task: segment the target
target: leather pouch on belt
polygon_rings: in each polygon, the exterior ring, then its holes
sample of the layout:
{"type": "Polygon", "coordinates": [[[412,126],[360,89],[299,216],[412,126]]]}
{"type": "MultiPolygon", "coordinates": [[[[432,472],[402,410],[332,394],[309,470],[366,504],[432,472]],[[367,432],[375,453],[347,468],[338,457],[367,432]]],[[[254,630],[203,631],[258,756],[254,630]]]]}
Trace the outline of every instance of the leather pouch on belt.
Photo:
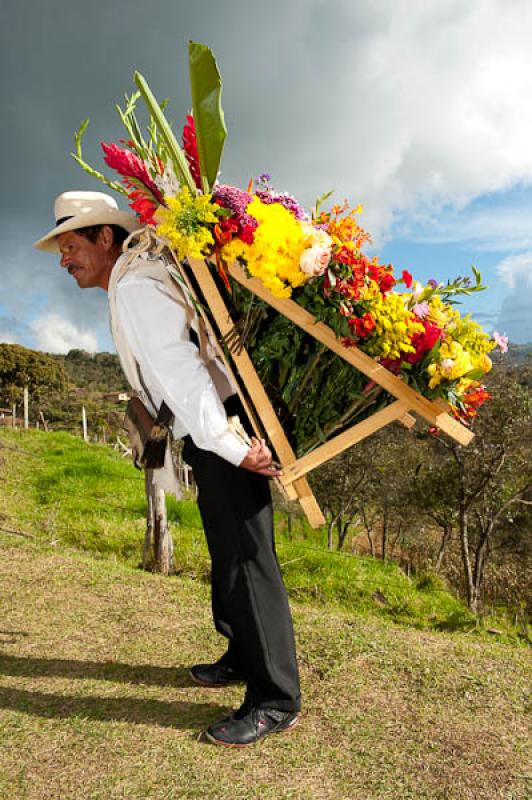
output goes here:
{"type": "Polygon", "coordinates": [[[139,469],[158,469],[164,466],[166,448],[170,437],[170,428],[173,418],[173,414],[164,401],[155,419],[138,397],[133,397],[129,400],[126,410],[124,420],[124,426],[128,433],[133,456],[134,465],[139,469]]]}

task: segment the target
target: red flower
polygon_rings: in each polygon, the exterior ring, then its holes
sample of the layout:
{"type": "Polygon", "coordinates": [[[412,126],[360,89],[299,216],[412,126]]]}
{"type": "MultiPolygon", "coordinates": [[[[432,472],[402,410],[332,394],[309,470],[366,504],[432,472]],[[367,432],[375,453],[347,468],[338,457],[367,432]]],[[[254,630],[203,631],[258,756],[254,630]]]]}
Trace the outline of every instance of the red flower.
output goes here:
{"type": "Polygon", "coordinates": [[[355,330],[356,337],[363,338],[371,333],[375,327],[375,322],[370,312],[366,312],[362,317],[351,318],[348,322],[349,326],[355,330]]]}
{"type": "Polygon", "coordinates": [[[195,122],[192,113],[186,116],[186,122],[183,129],[183,146],[193,179],[198,189],[202,189],[200,163],[195,125],[195,122]]]}
{"type": "Polygon", "coordinates": [[[254,240],[254,236],[255,226],[246,224],[241,227],[241,230],[237,237],[247,244],[252,244],[254,240]]]}
{"type": "Polygon", "coordinates": [[[357,253],[347,246],[343,246],[334,252],[334,259],[340,263],[348,265],[354,265],[358,259],[357,253]]]}
{"type": "Polygon", "coordinates": [[[396,283],[396,280],[390,272],[386,272],[380,277],[379,284],[380,290],[382,294],[384,294],[393,288],[396,283]]]}
{"type": "Polygon", "coordinates": [[[164,202],[162,195],[152,179],[145,162],[139,158],[137,154],[125,149],[118,147],[115,143],[110,143],[101,142],[101,146],[105,154],[104,160],[107,165],[116,171],[125,178],[124,183],[128,188],[132,188],[139,189],[138,184],[133,181],[140,182],[153,196],[160,203],[164,202]]]}
{"type": "Polygon", "coordinates": [[[402,270],[402,279],[404,282],[407,288],[410,288],[411,284],[412,284],[413,278],[411,274],[406,270],[402,270]]]}
{"type": "Polygon", "coordinates": [[[141,190],[133,190],[128,196],[130,200],[130,206],[139,216],[141,224],[157,225],[153,215],[157,209],[158,205],[147,197],[145,195],[141,190]]]}

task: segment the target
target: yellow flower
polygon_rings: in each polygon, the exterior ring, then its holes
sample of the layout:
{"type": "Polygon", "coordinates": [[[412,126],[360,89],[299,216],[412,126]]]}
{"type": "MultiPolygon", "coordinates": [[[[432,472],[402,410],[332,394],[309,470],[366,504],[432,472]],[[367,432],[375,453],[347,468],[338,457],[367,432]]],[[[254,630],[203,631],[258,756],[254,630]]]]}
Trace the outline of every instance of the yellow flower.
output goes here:
{"type": "Polygon", "coordinates": [[[174,251],[179,259],[189,256],[197,258],[204,258],[208,254],[214,244],[214,239],[208,225],[217,223],[217,218],[211,203],[211,195],[193,195],[188,188],[184,187],[176,196],[166,196],[167,208],[160,207],[155,214],[158,235],[165,240],[174,251]]]}
{"type": "Polygon", "coordinates": [[[401,354],[416,351],[410,342],[413,334],[424,331],[424,326],[411,311],[406,308],[403,295],[399,293],[389,293],[383,297],[375,281],[370,281],[368,285],[362,288],[360,294],[361,299],[375,321],[375,328],[370,338],[364,346],[364,350],[374,357],[381,358],[387,357],[393,359],[399,358],[401,354]]]}
{"type": "Polygon", "coordinates": [[[247,213],[255,218],[259,224],[254,233],[254,242],[248,245],[234,240],[222,248],[222,256],[227,262],[240,258],[245,259],[250,274],[261,279],[265,286],[277,297],[289,297],[293,288],[302,285],[308,280],[308,276],[300,269],[300,256],[307,246],[309,234],[288,210],[279,204],[264,204],[256,196],[246,209],[247,213]]]}

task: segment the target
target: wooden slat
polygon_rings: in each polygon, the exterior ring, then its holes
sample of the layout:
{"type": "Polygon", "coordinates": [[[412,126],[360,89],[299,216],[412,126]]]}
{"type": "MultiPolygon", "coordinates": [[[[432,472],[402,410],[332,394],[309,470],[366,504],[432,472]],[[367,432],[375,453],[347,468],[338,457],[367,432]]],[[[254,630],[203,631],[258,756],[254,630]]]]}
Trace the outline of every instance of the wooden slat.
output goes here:
{"type": "MultiPolygon", "coordinates": [[[[284,469],[288,465],[296,460],[295,454],[287,438],[246,350],[243,348],[230,354],[253,401],[255,409],[263,424],[266,432],[284,469]]],[[[206,262],[189,257],[189,264],[219,329],[222,336],[229,334],[235,327],[206,262]]],[[[305,478],[300,478],[292,484],[310,523],[314,527],[324,524],[325,520],[317,502],[305,478]]],[[[296,499],[292,492],[291,499],[296,499]]]]}
{"type": "MultiPolygon", "coordinates": [[[[218,341],[216,333],[207,314],[202,311],[202,304],[199,300],[186,272],[180,265],[176,255],[174,254],[175,265],[191,296],[197,304],[198,310],[208,330],[211,340],[217,344],[217,353],[222,360],[231,378],[255,433],[258,438],[262,437],[266,430],[260,430],[257,422],[255,409],[250,405],[230,362],[218,341]]],[[[209,283],[208,290],[211,296],[209,301],[215,306],[218,319],[218,327],[227,333],[227,321],[229,313],[214,282],[209,283]]],[[[284,491],[289,500],[298,500],[298,493],[293,485],[285,487],[278,481],[280,489],[284,491]]],[[[233,321],[229,320],[231,327],[233,321]]],[[[201,279],[204,280],[202,271],[201,279]]],[[[188,259],[190,265],[191,259],[188,259]]]]}
{"type": "Polygon", "coordinates": [[[345,348],[331,329],[323,323],[317,321],[310,313],[290,299],[276,297],[269,292],[258,278],[248,278],[243,269],[238,263],[234,262],[229,267],[229,273],[236,281],[277,310],[293,322],[377,383],[398,399],[404,401],[408,409],[413,410],[461,444],[466,445],[472,440],[474,434],[431,401],[426,398],[365,353],[355,347],[345,348]]]}
{"type": "Polygon", "coordinates": [[[406,404],[402,401],[397,400],[374,414],[370,417],[360,422],[309,453],[284,469],[281,481],[284,486],[296,480],[314,469],[375,432],[391,422],[399,419],[405,414],[406,404]]]}

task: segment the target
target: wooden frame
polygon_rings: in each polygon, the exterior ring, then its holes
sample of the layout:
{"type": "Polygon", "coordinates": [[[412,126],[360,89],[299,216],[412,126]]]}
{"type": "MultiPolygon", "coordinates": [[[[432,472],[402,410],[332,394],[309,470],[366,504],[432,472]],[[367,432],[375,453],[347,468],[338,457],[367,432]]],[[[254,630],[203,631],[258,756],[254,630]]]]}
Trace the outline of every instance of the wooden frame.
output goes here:
{"type": "MultiPolygon", "coordinates": [[[[295,455],[245,348],[238,348],[231,352],[231,357],[254,408],[250,416],[259,435],[258,418],[276,453],[283,470],[280,481],[290,499],[298,499],[311,525],[317,527],[324,523],[324,517],[305,477],[313,469],[395,420],[411,428],[415,423],[415,418],[408,412],[413,411],[463,445],[467,445],[475,435],[447,412],[447,404],[440,400],[430,401],[357,347],[345,348],[332,329],[315,319],[310,313],[290,299],[278,298],[271,294],[258,278],[249,278],[239,263],[229,265],[230,276],[241,285],[274,308],[357,369],[396,398],[394,402],[298,459],[295,455]]],[[[208,264],[198,259],[188,258],[190,267],[221,335],[226,336],[233,331],[234,325],[224,300],[219,291],[208,264]]],[[[239,386],[239,392],[247,411],[251,411],[248,399],[239,386]]]]}

